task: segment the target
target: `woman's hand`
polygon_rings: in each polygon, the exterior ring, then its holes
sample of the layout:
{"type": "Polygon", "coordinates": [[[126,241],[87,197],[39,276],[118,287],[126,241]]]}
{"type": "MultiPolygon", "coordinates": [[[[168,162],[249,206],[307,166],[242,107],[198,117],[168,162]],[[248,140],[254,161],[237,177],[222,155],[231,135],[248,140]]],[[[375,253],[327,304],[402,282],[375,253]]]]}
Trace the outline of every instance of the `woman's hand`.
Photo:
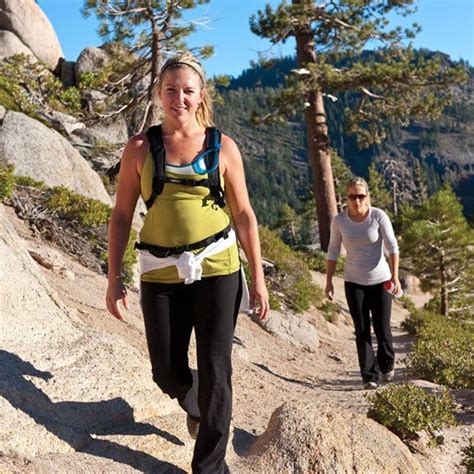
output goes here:
{"type": "Polygon", "coordinates": [[[398,293],[399,290],[402,289],[401,283],[398,277],[394,277],[392,276],[391,280],[392,282],[395,286],[393,293],[395,294],[398,293]]]}
{"type": "Polygon", "coordinates": [[[327,298],[331,301],[333,300],[334,296],[334,289],[332,281],[326,283],[325,292],[327,298]]]}
{"type": "Polygon", "coordinates": [[[115,318],[119,320],[123,320],[122,314],[120,312],[118,308],[118,301],[121,300],[124,308],[128,310],[129,306],[127,294],[126,289],[123,283],[120,279],[109,280],[108,286],[106,294],[106,305],[108,310],[115,318]]]}
{"type": "Polygon", "coordinates": [[[258,320],[264,320],[268,316],[269,310],[269,295],[264,281],[256,283],[253,280],[249,289],[250,303],[250,307],[254,312],[258,320]]]}

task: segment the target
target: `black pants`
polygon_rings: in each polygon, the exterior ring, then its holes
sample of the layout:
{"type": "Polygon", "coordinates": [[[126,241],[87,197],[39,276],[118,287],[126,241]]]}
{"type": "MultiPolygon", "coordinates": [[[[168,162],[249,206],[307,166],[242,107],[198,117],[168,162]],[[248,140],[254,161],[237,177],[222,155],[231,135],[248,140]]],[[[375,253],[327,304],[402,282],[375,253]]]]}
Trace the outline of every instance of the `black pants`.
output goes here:
{"type": "Polygon", "coordinates": [[[193,473],[205,473],[220,474],[229,472],[224,460],[229,434],[232,406],[232,392],[231,377],[232,373],[231,356],[233,338],[242,292],[241,271],[229,275],[204,278],[189,285],[141,282],[141,301],[144,317],[146,334],[152,369],[153,379],[164,393],[177,400],[182,408],[195,420],[200,420],[200,427],[195,446],[192,467],[193,473]],[[197,349],[197,360],[199,379],[194,379],[188,364],[188,350],[191,333],[194,327],[197,349]]]}
{"type": "Polygon", "coordinates": [[[390,324],[392,296],[383,289],[383,283],[367,286],[345,281],[345,289],[346,297],[355,328],[357,349],[360,369],[364,383],[371,381],[379,382],[380,373],[386,373],[394,368],[394,354],[390,324]],[[372,344],[370,318],[372,314],[372,321],[377,341],[377,358],[375,356],[372,344]]]}

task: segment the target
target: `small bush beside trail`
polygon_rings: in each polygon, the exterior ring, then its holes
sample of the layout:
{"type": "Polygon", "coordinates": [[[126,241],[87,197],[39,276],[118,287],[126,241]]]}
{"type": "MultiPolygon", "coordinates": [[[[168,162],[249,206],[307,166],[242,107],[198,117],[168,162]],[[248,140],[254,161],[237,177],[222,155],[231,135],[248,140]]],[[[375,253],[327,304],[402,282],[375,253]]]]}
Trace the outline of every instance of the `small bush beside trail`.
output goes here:
{"type": "MultiPolygon", "coordinates": [[[[325,273],[326,271],[327,254],[320,250],[311,250],[303,249],[298,251],[298,255],[307,265],[310,270],[317,271],[321,273],[325,273]]],[[[345,258],[340,256],[339,257],[336,266],[335,275],[343,277],[344,272],[344,266],[345,258]]]]}
{"type": "Polygon", "coordinates": [[[419,319],[415,324],[417,338],[408,357],[407,364],[409,371],[413,374],[436,383],[446,385],[453,388],[474,388],[474,329],[472,325],[457,320],[449,319],[440,315],[425,312],[421,312],[415,317],[419,319]]]}
{"type": "Polygon", "coordinates": [[[428,393],[421,389],[410,384],[404,384],[383,389],[366,398],[373,404],[367,415],[383,425],[396,434],[403,440],[417,439],[420,432],[425,431],[429,434],[431,438],[435,439],[437,434],[442,428],[455,425],[456,421],[453,414],[454,404],[452,399],[445,389],[441,397],[428,393]]]}
{"type": "MultiPolygon", "coordinates": [[[[8,188],[3,185],[3,181],[11,184],[12,189],[10,201],[18,216],[23,219],[33,232],[40,235],[77,259],[83,265],[93,270],[103,273],[107,273],[107,227],[111,213],[111,208],[102,202],[79,195],[62,186],[48,187],[42,182],[23,176],[17,177],[13,176],[13,166],[9,172],[0,167],[0,191],[8,188]]],[[[136,232],[132,229],[123,262],[123,279],[126,284],[131,284],[133,280],[133,269],[137,259],[137,255],[133,245],[137,237],[136,232]]]]}
{"type": "Polygon", "coordinates": [[[271,305],[272,309],[280,309],[285,305],[295,312],[301,312],[306,310],[312,305],[317,306],[323,302],[323,294],[321,289],[313,284],[311,280],[311,275],[305,262],[300,259],[297,253],[293,250],[280,239],[276,233],[265,227],[260,227],[259,231],[261,243],[262,255],[267,259],[275,262],[275,268],[266,276],[271,297],[271,305]]]}
{"type": "Polygon", "coordinates": [[[14,173],[13,175],[14,170],[13,166],[10,165],[5,167],[0,167],[0,203],[4,201],[4,199],[11,197],[13,191],[15,180],[14,173]]]}
{"type": "Polygon", "coordinates": [[[49,188],[47,192],[47,199],[46,204],[50,209],[58,212],[62,218],[78,222],[86,226],[94,227],[105,224],[110,220],[111,208],[100,201],[82,196],[75,193],[63,186],[56,186],[58,187],[49,188]]]}
{"type": "Polygon", "coordinates": [[[411,309],[407,318],[402,321],[401,327],[410,334],[416,336],[425,323],[429,321],[430,317],[436,316],[432,312],[422,309],[413,308],[411,309]]]}

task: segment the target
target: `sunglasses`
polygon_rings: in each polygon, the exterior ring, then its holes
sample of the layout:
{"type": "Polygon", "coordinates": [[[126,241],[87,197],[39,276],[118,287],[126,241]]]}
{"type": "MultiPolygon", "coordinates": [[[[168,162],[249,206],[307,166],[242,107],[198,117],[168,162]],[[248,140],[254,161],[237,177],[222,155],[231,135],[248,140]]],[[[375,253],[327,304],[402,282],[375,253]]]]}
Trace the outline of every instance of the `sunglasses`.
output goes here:
{"type": "Polygon", "coordinates": [[[348,199],[352,200],[356,200],[356,199],[360,200],[364,200],[367,196],[366,194],[348,194],[348,199]]]}

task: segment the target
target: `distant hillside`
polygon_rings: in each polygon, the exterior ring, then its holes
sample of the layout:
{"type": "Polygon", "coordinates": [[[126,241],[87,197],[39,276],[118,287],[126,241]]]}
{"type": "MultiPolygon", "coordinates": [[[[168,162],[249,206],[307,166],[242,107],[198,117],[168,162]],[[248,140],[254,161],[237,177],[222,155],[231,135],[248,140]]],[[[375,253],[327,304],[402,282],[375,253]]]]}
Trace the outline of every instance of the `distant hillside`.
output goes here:
{"type": "Polygon", "coordinates": [[[247,182],[252,203],[261,223],[272,225],[276,223],[280,209],[285,202],[295,209],[299,209],[301,203],[299,197],[305,195],[308,191],[310,179],[310,171],[307,160],[305,146],[304,129],[302,123],[287,122],[280,125],[273,125],[266,127],[256,127],[252,125],[249,118],[254,110],[264,113],[265,109],[265,98],[275,90],[271,88],[247,89],[228,90],[224,92],[225,104],[216,106],[216,115],[219,128],[234,138],[238,144],[243,156],[245,165],[247,182]]]}
{"type": "MultiPolygon", "coordinates": [[[[420,180],[424,182],[429,194],[433,193],[445,180],[452,183],[464,206],[465,214],[469,217],[474,215],[474,69],[470,67],[470,83],[455,90],[456,100],[436,122],[416,123],[405,129],[391,129],[387,140],[380,146],[364,150],[357,149],[355,137],[345,135],[341,111],[355,99],[349,94],[339,97],[336,103],[326,102],[329,128],[332,146],[356,174],[367,176],[368,166],[375,160],[379,171],[385,172],[388,185],[393,168],[397,177],[401,201],[408,200],[419,190],[420,180]]],[[[281,86],[285,74],[295,66],[295,59],[286,57],[269,70],[258,66],[245,70],[239,77],[232,79],[229,87],[221,91],[224,98],[224,105],[215,107],[219,126],[238,141],[244,156],[252,201],[261,222],[271,225],[276,222],[278,211],[285,202],[297,210],[302,205],[297,197],[306,195],[310,187],[311,174],[306,153],[304,119],[298,117],[280,126],[256,127],[250,123],[249,118],[252,112],[266,113],[265,98],[274,93],[277,87],[281,86]]],[[[423,50],[418,53],[429,57],[437,53],[423,50]]],[[[367,51],[362,57],[373,57],[373,53],[367,51]]],[[[451,62],[448,56],[442,54],[442,60],[451,62]]]]}

